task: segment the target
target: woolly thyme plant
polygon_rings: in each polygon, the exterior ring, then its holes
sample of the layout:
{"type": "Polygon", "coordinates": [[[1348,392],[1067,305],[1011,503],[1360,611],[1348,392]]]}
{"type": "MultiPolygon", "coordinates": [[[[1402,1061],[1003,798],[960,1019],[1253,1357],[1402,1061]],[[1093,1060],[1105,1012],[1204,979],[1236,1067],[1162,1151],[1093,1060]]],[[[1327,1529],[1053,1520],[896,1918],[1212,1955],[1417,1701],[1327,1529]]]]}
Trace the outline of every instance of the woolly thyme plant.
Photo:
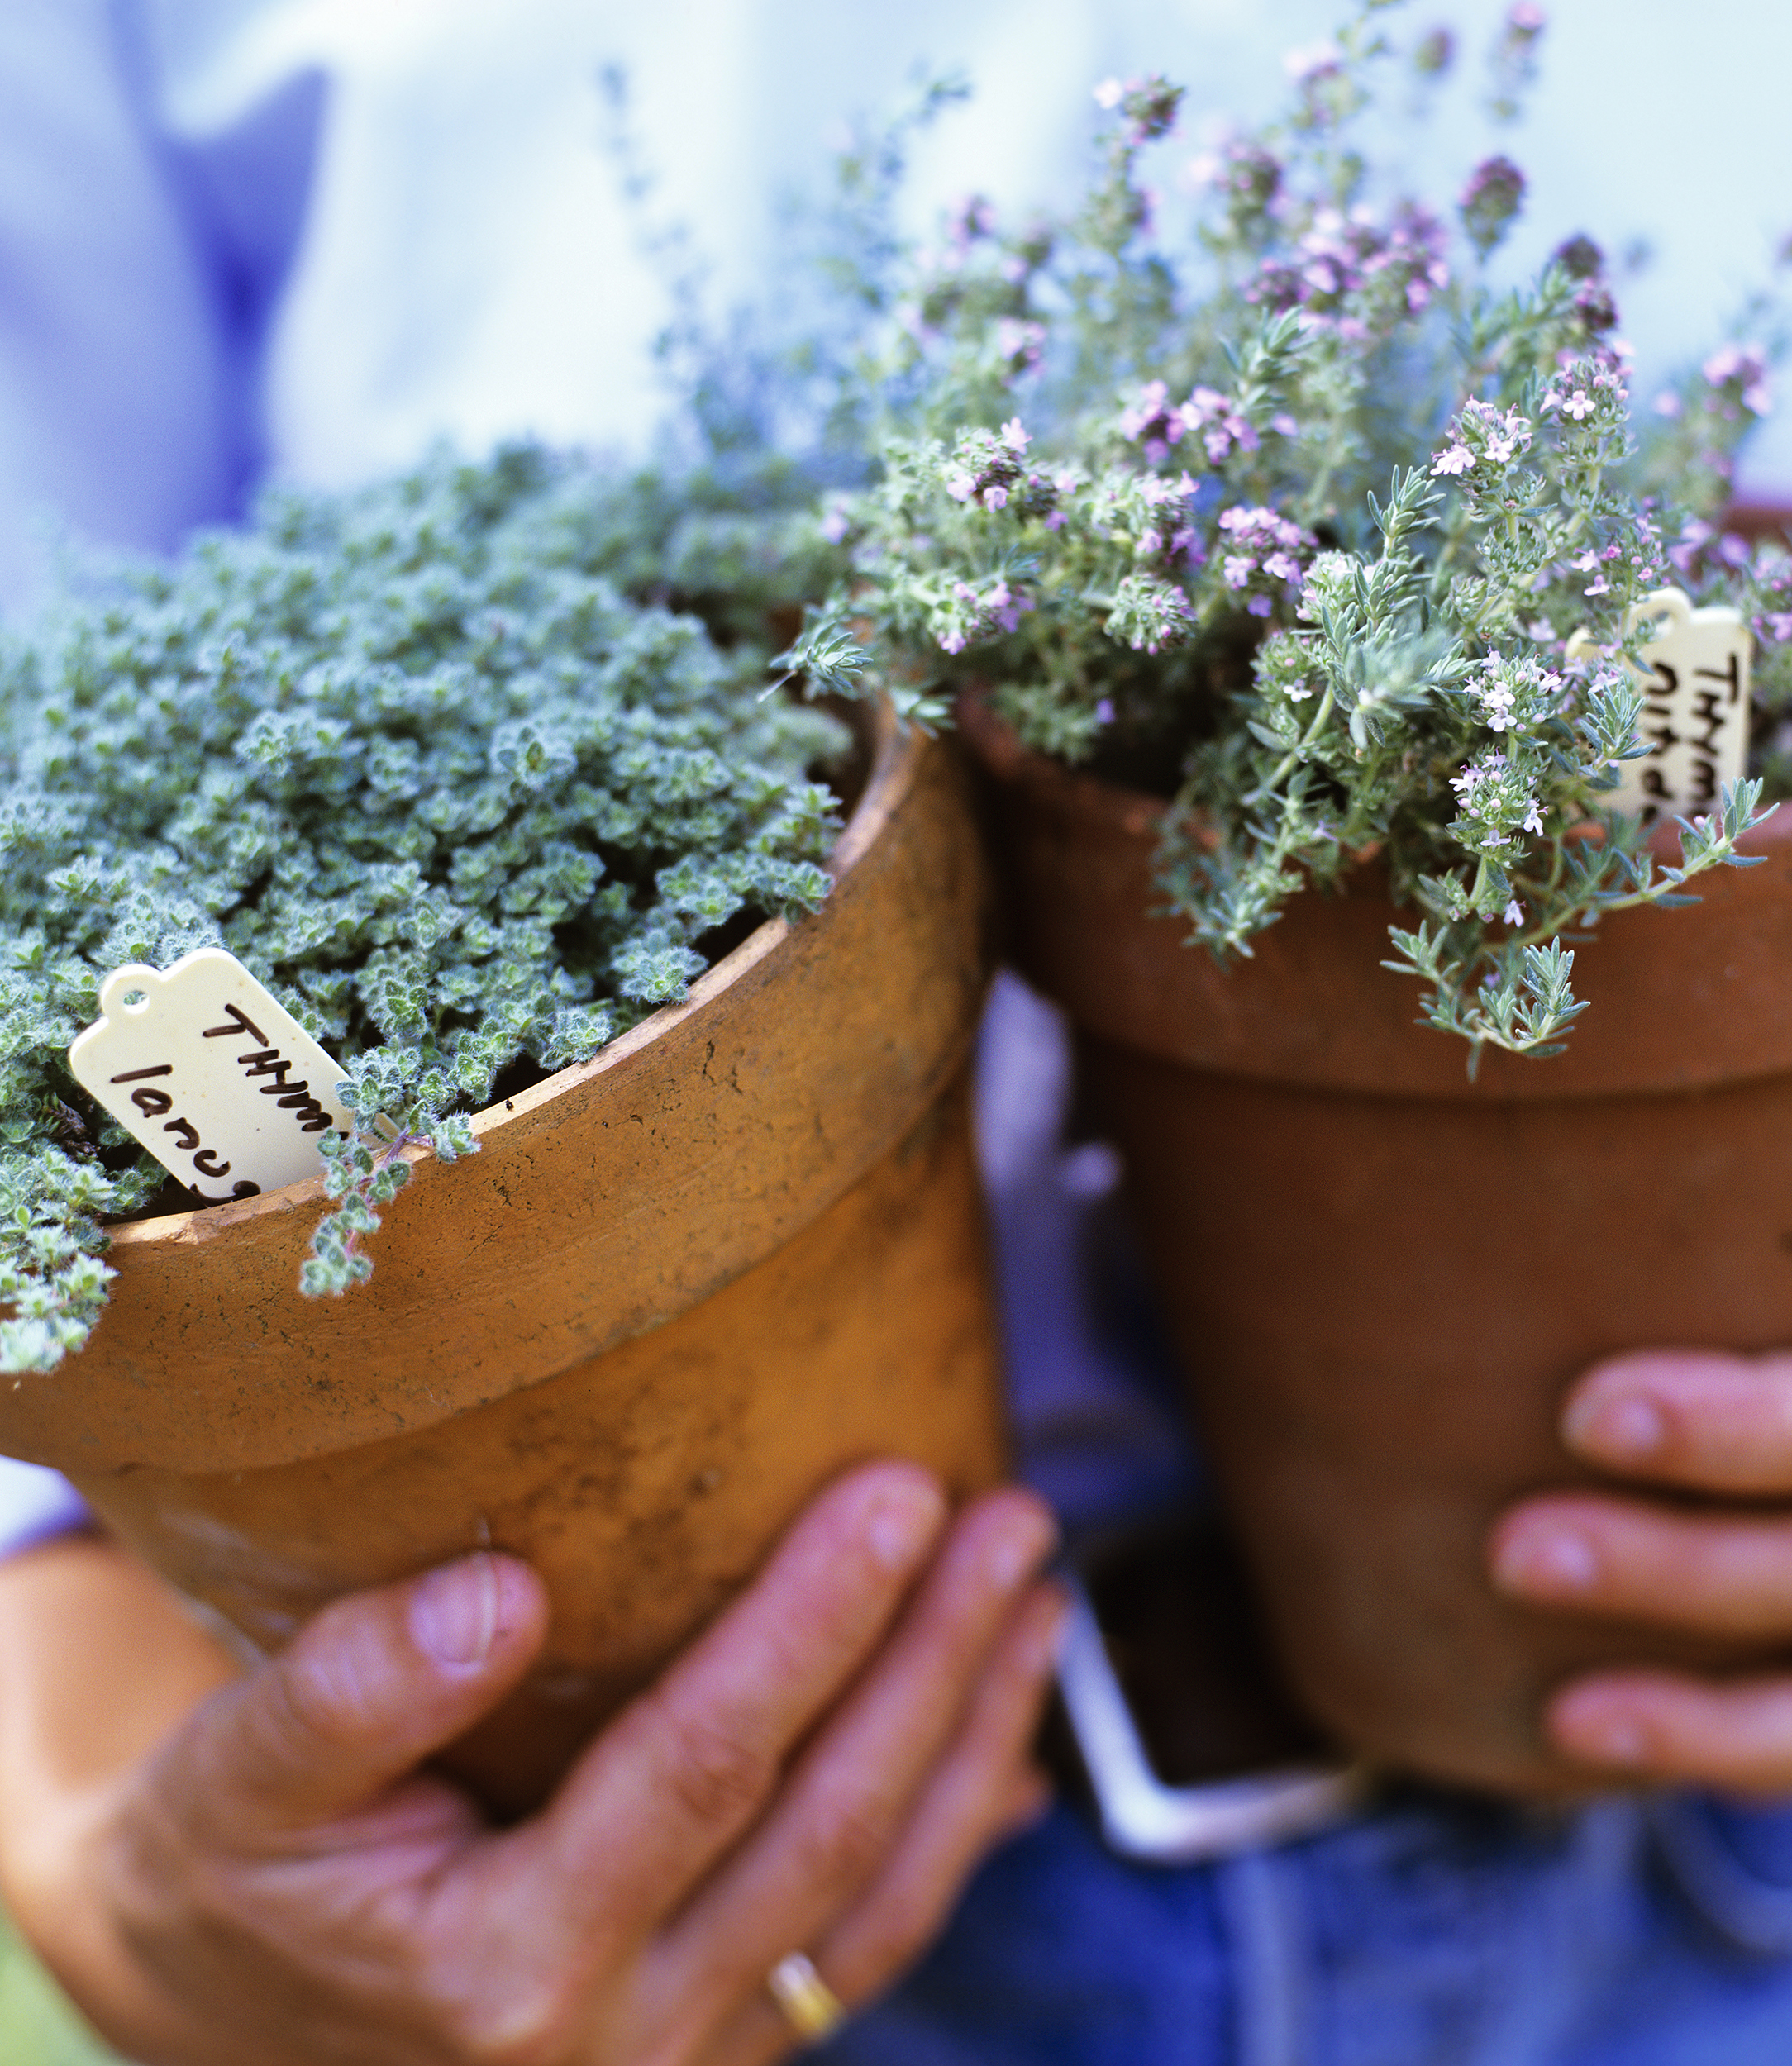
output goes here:
{"type": "MultiPolygon", "coordinates": [[[[847,739],[836,720],[762,692],[768,641],[742,638],[723,650],[698,620],[629,599],[612,580],[738,599],[751,583],[726,507],[693,536],[650,478],[622,483],[532,450],[473,468],[441,460],[388,484],[341,498],[274,496],[247,532],[207,536],[177,565],[135,569],[5,656],[0,681],[0,945],[7,973],[0,1035],[0,1368],[43,1370],[83,1343],[105,1302],[104,1220],[142,1210],[165,1176],[76,1086],[64,1062],[109,969],[218,943],[236,954],[342,1063],[355,1134],[322,1136],[331,1210],[317,1228],[303,1289],[337,1294],[371,1272],[360,1243],[410,1172],[401,1150],[422,1140],[449,1161],[477,1147],[465,1115],[508,1084],[584,1059],[686,987],[753,917],[816,909],[839,806],[815,774],[841,759],[847,739]]],[[[760,517],[751,534],[761,554],[777,528],[760,517]]]]}
{"type": "MultiPolygon", "coordinates": [[[[1726,788],[1666,866],[1634,821],[1601,809],[1618,763],[1644,752],[1626,612],[1694,556],[1741,583],[1761,638],[1787,655],[1759,671],[1766,717],[1792,708],[1792,590],[1783,556],[1727,570],[1709,550],[1737,441],[1767,406],[1763,351],[1728,346],[1665,404],[1650,472],[1630,426],[1626,349],[1599,249],[1578,236],[1523,290],[1494,293],[1482,269],[1523,203],[1523,174],[1502,155],[1468,174],[1451,226],[1413,199],[1383,199],[1350,132],[1396,55],[1370,9],[1332,43],[1293,57],[1297,98],[1285,121],[1197,161],[1206,199],[1185,243],[1160,232],[1141,169],[1173,131],[1181,90],[1156,78],[1097,89],[1110,116],[1093,186],[1068,220],[1004,232],[985,202],[965,202],[898,297],[869,383],[884,406],[881,479],[829,505],[827,528],[851,551],[854,571],[788,658],[817,677],[888,687],[926,721],[946,719],[955,693],[978,683],[1027,745],[1171,797],[1157,879],[1196,942],[1243,955],[1301,888],[1333,887],[1373,854],[1418,922],[1393,932],[1395,969],[1426,980],[1427,1021],[1482,1047],[1551,1054],[1575,1016],[1570,941],[1627,905],[1681,902],[1680,884],[1718,864],[1746,865],[1734,843],[1758,813],[1760,776],[1726,788]],[[1592,664],[1567,657],[1583,626],[1598,649],[1592,664]],[[1669,508],[1661,480],[1681,479],[1691,510],[1669,508]]],[[[1514,7],[1494,51],[1494,112],[1510,114],[1534,57],[1542,15],[1514,7]]],[[[1450,54],[1429,36],[1413,55],[1421,76],[1434,76],[1450,54]]]]}

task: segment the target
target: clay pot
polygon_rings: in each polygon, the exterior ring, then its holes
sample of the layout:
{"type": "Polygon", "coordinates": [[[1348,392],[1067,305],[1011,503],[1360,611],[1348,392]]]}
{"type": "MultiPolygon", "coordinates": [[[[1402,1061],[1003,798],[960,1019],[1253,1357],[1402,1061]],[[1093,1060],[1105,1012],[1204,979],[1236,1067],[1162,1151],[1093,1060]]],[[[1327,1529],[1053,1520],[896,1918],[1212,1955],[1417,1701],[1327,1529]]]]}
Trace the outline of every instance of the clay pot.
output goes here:
{"type": "Polygon", "coordinates": [[[1247,961],[1224,972],[1155,905],[1151,865],[1162,807],[1027,754],[980,705],[964,710],[964,730],[990,776],[1017,964],[1074,1018],[1091,1114],[1124,1154],[1140,1232],[1186,1368],[1196,1419],[1241,1537],[1284,1669],[1299,1697],[1343,1745],[1379,1763],[1445,1780],[1527,1792],[1576,1784],[1541,1737],[1542,1704],[1564,1678],[1601,1661],[1747,1666],[1761,1653],[1510,1604],[1487,1581],[1485,1541],[1495,1515],[1524,1493],[1589,1481],[1555,1432],[1565,1389],[1594,1360],[1630,1347],[1687,1345],[1760,1351],[1792,1338],[1792,818],[1784,807],[1747,841],[1766,864],[1702,878],[1697,907],[1617,915],[1575,960],[1576,991],[1590,1003],[1561,1058],[1534,1062],[1489,1054],[1471,1084],[1462,1042],[1414,1025],[1421,987],[1380,968],[1395,912],[1367,871],[1345,900],[1301,894],[1247,961]]]}
{"type": "Polygon", "coordinates": [[[987,976],[985,880],[959,767],[947,750],[884,721],[865,791],[831,860],[836,888],[816,917],[763,926],[693,985],[689,1002],[661,1011],[598,1056],[476,1116],[482,1153],[450,1168],[423,1154],[373,1241],[374,1278],[336,1302],[302,1299],[297,1274],[322,1201],[319,1183],[114,1231],[112,1301],[86,1350],[56,1372],[0,1393],[0,1450],[63,1469],[127,1545],[261,1650],[279,1645],[323,1601],[491,1543],[534,1563],[553,1602],[547,1656],[517,1697],[450,1759],[506,1809],[539,1799],[580,1743],[737,1590],[817,1488],[855,1460],[899,1454],[929,1464],[961,1496],[998,1479],[1005,1465],[998,1356],[967,1111],[966,1063],[987,976]]]}

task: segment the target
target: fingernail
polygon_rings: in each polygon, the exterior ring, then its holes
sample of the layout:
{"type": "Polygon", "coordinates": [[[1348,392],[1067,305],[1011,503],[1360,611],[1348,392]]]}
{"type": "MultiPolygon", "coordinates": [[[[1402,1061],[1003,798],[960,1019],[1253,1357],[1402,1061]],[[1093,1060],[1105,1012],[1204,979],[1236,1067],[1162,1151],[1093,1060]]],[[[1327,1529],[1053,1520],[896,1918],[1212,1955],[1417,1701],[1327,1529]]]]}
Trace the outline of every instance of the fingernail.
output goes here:
{"type": "Polygon", "coordinates": [[[1494,1564],[1494,1578],[1500,1585],[1513,1591],[1550,1595],[1583,1593],[1591,1589],[1599,1578],[1599,1562],[1594,1549],[1584,1536],[1570,1530],[1552,1526],[1515,1530],[1499,1546],[1494,1564]]]}
{"type": "Polygon", "coordinates": [[[1564,1433],[1570,1444],[1581,1451],[1618,1462],[1632,1463],[1645,1460],[1660,1453],[1668,1436],[1666,1417],[1657,1403],[1645,1396],[1632,1393],[1577,1402],[1564,1418],[1564,1433]]]}
{"type": "Polygon", "coordinates": [[[985,1573],[994,1587],[1000,1591],[1013,1591],[1041,1565],[1056,1545],[1058,1531],[1055,1520],[1040,1508],[1031,1505],[1017,1509],[1002,1520],[985,1551],[985,1573]]]}
{"type": "Polygon", "coordinates": [[[1647,1748],[1645,1734],[1635,1722],[1618,1716],[1580,1726],[1572,1732],[1576,1754],[1590,1760],[1611,1765],[1632,1767],[1645,1763],[1647,1748]]]}
{"type": "Polygon", "coordinates": [[[419,1649],[444,1664],[460,1669],[484,1663],[498,1633],[500,1582],[492,1557],[483,1553],[430,1573],[413,1588],[409,1609],[409,1630],[419,1649]]]}
{"type": "Polygon", "coordinates": [[[945,1515],[942,1497],[936,1488],[923,1480],[888,1487],[873,1502],[865,1525],[865,1540],[875,1560],[893,1574],[913,1568],[937,1534],[945,1515]]]}

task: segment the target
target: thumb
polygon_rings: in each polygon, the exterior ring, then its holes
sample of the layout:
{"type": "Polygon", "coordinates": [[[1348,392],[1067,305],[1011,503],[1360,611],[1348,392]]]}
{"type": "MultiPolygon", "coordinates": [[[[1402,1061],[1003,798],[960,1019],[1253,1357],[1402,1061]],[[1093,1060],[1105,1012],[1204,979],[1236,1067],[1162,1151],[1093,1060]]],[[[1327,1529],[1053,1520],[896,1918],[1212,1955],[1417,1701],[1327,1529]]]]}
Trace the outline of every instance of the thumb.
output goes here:
{"type": "Polygon", "coordinates": [[[233,1849],[258,1834],[285,1834],[359,1809],[490,1711],[512,1689],[541,1647],[548,1626],[545,1588],[527,1564],[484,1552],[406,1583],[346,1597],[322,1611],[282,1654],[212,1697],[163,1753],[164,1779],[233,1849]]]}

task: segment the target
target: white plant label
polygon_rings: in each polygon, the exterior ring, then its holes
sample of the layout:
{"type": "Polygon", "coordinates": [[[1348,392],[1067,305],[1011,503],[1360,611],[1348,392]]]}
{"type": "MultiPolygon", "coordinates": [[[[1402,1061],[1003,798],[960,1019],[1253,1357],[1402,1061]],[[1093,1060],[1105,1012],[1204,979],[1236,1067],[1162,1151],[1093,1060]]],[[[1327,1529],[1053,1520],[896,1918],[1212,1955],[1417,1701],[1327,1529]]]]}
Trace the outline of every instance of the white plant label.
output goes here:
{"type": "Polygon", "coordinates": [[[109,973],[99,988],[100,1018],[77,1037],[69,1050],[69,1067],[79,1082],[177,1178],[215,1204],[315,1177],[322,1165],[318,1143],[327,1132],[350,1131],[352,1117],[335,1093],[344,1071],[233,955],[217,947],[187,954],[165,971],[129,964],[109,973]]]}
{"type": "MultiPolygon", "coordinates": [[[[1649,755],[1619,764],[1620,786],[1600,800],[1609,807],[1635,813],[1646,826],[1664,817],[1704,816],[1717,807],[1720,784],[1735,783],[1745,774],[1748,754],[1752,637],[1738,610],[1726,607],[1694,608],[1683,590],[1666,588],[1633,605],[1627,620],[1627,634],[1638,622],[1657,620],[1657,628],[1642,649],[1645,664],[1630,669],[1647,698],[1638,728],[1649,755]]],[[[1576,633],[1566,649],[1569,659],[1597,657],[1593,642],[1585,631],[1576,633]]]]}

